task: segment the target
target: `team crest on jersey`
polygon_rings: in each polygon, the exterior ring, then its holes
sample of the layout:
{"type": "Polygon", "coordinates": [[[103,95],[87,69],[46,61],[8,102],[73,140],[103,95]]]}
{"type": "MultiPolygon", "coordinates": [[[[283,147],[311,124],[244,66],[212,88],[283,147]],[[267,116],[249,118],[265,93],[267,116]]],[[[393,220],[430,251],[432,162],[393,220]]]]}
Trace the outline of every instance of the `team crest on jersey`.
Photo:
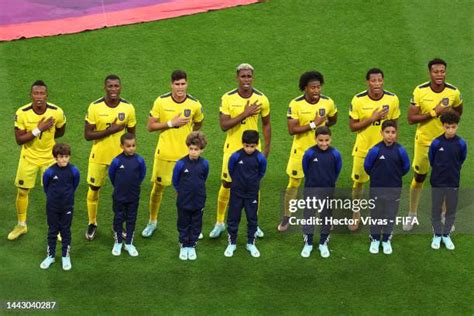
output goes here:
{"type": "Polygon", "coordinates": [[[122,113],[118,113],[118,119],[121,121],[125,120],[125,113],[121,112],[122,113]]]}
{"type": "Polygon", "coordinates": [[[322,109],[319,109],[319,114],[320,116],[324,116],[326,114],[326,110],[324,108],[320,108],[322,109]]]}
{"type": "Polygon", "coordinates": [[[389,109],[389,105],[383,105],[382,107],[384,111],[388,111],[389,109]]]}
{"type": "Polygon", "coordinates": [[[191,114],[191,110],[189,109],[185,109],[184,111],[184,115],[185,117],[189,117],[191,114]]]}

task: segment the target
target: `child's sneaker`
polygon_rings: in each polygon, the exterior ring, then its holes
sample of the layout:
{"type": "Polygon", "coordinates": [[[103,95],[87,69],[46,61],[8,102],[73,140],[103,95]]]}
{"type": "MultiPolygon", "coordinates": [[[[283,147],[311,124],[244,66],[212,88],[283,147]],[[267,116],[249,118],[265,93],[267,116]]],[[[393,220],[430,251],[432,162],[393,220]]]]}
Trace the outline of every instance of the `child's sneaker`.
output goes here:
{"type": "Polygon", "coordinates": [[[40,267],[42,269],[47,269],[49,268],[51,264],[55,262],[55,258],[50,256],[48,256],[41,262],[40,267]]]}
{"type": "Polygon", "coordinates": [[[257,227],[257,230],[255,236],[259,238],[263,238],[264,236],[264,232],[259,228],[261,227],[257,227]]]}
{"type": "Polygon", "coordinates": [[[112,254],[115,256],[120,256],[121,254],[122,247],[122,243],[114,243],[113,249],[112,250],[112,254]]]}
{"type": "Polygon", "coordinates": [[[197,259],[197,255],[196,251],[194,247],[190,247],[186,249],[188,249],[188,259],[191,260],[195,260],[197,259]]]}
{"type": "Polygon", "coordinates": [[[132,244],[125,244],[124,249],[128,252],[130,256],[135,257],[139,255],[137,250],[136,247],[132,244]]]}
{"type": "Polygon", "coordinates": [[[62,266],[63,270],[67,271],[71,270],[72,266],[71,263],[70,256],[65,256],[67,257],[62,257],[62,266]]]}
{"type": "Polygon", "coordinates": [[[438,250],[440,247],[441,240],[441,236],[438,236],[434,235],[432,240],[431,247],[433,249],[438,250]]]}
{"type": "Polygon", "coordinates": [[[188,248],[186,247],[181,247],[180,250],[179,255],[179,259],[182,260],[188,260],[188,248]]]}
{"type": "Polygon", "coordinates": [[[391,255],[393,251],[392,249],[391,242],[389,241],[385,242],[382,242],[383,253],[389,255],[390,253],[391,255]]]}
{"type": "Polygon", "coordinates": [[[256,258],[260,257],[260,253],[256,246],[253,244],[248,244],[247,243],[246,248],[250,253],[252,256],[252,257],[256,258]]]}
{"type": "Polygon", "coordinates": [[[225,224],[223,223],[219,224],[215,224],[214,228],[212,230],[209,235],[210,238],[216,238],[220,236],[223,231],[224,233],[225,229],[225,224]]]}
{"type": "Polygon", "coordinates": [[[228,257],[232,257],[234,253],[234,252],[236,249],[236,245],[234,244],[229,244],[226,249],[224,253],[225,256],[228,257]]]}
{"type": "Polygon", "coordinates": [[[379,253],[380,241],[378,240],[372,240],[370,244],[369,251],[369,252],[373,254],[377,254],[379,253]]]}
{"type": "Polygon", "coordinates": [[[144,230],[142,232],[142,236],[146,238],[151,237],[153,233],[157,228],[157,224],[153,223],[148,223],[144,230]]]}
{"type": "Polygon", "coordinates": [[[328,243],[323,243],[325,244],[320,244],[319,246],[320,254],[322,258],[327,258],[331,255],[330,254],[327,244],[328,243]]]}
{"type": "Polygon", "coordinates": [[[451,236],[444,237],[443,235],[442,240],[446,247],[446,249],[450,250],[454,250],[455,248],[455,246],[450,237],[451,236]]]}
{"type": "Polygon", "coordinates": [[[305,244],[302,251],[301,252],[301,256],[304,258],[306,258],[310,257],[311,253],[313,249],[313,245],[308,245],[306,242],[305,244]]]}

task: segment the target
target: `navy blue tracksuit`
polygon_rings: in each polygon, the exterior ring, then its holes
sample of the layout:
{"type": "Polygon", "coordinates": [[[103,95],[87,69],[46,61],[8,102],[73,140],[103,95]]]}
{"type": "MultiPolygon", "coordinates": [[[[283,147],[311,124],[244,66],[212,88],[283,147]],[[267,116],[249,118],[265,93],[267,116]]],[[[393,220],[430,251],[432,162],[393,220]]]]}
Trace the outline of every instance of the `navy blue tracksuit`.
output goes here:
{"type": "Polygon", "coordinates": [[[127,244],[132,244],[140,196],[140,187],[146,173],[146,166],[143,158],[137,154],[130,156],[122,153],[112,160],[108,171],[111,182],[114,187],[113,196],[113,204],[114,218],[113,223],[115,242],[122,243],[123,239],[122,235],[123,227],[123,222],[126,222],[126,232],[127,236],[125,242],[127,244]]]}
{"type": "Polygon", "coordinates": [[[439,236],[443,235],[448,236],[454,223],[455,219],[457,205],[459,182],[460,184],[460,172],[462,165],[466,158],[467,152],[467,146],[465,141],[457,135],[449,140],[444,134],[433,140],[429,149],[429,159],[432,169],[430,181],[432,188],[432,224],[435,235],[439,236]],[[441,221],[442,205],[444,201],[446,205],[445,223],[443,228],[441,221]]]}
{"type": "Polygon", "coordinates": [[[372,240],[380,240],[381,234],[383,229],[383,241],[387,242],[390,238],[392,234],[396,216],[398,212],[402,185],[402,177],[407,174],[410,168],[410,162],[406,150],[400,144],[396,143],[388,146],[382,141],[369,150],[364,162],[364,169],[370,177],[370,198],[375,200],[375,208],[371,209],[370,215],[372,221],[379,221],[379,223],[370,222],[370,231],[372,240]]]}
{"type": "MultiPolygon", "coordinates": [[[[326,150],[322,150],[317,146],[313,146],[305,151],[302,161],[302,165],[305,178],[304,191],[305,200],[308,197],[315,198],[319,200],[332,199],[334,195],[335,185],[342,167],[342,161],[340,153],[335,148],[331,147],[326,150]]],[[[321,221],[322,219],[320,235],[320,244],[325,244],[328,240],[331,224],[330,226],[329,221],[332,216],[332,210],[326,205],[320,210],[318,210],[321,221]]],[[[303,225],[303,232],[309,246],[313,244],[314,225],[303,225]]],[[[304,211],[304,218],[308,220],[315,215],[315,209],[306,208],[304,211]]]]}
{"type": "Polygon", "coordinates": [[[182,247],[195,247],[202,229],[202,218],[206,200],[206,189],[205,185],[209,172],[209,165],[207,160],[203,158],[191,159],[187,156],[178,160],[174,168],[172,182],[174,187],[177,192],[177,209],[178,213],[177,220],[177,227],[179,234],[179,242],[182,247]]]}
{"type": "Polygon", "coordinates": [[[245,152],[243,148],[230,155],[228,166],[229,173],[232,180],[230,191],[230,196],[227,221],[229,240],[231,244],[236,244],[238,229],[241,217],[242,209],[245,208],[248,225],[248,244],[254,243],[258,224],[257,214],[259,201],[259,193],[260,181],[263,177],[265,173],[267,164],[266,159],[260,151],[256,150],[250,155],[245,152]]]}
{"type": "Polygon", "coordinates": [[[46,170],[43,176],[43,185],[47,198],[46,208],[48,227],[48,256],[55,257],[57,236],[60,232],[62,239],[62,256],[66,257],[69,253],[71,242],[71,225],[73,216],[74,200],[74,194],[79,184],[80,174],[77,168],[69,163],[66,167],[61,167],[56,163],[46,170]]]}

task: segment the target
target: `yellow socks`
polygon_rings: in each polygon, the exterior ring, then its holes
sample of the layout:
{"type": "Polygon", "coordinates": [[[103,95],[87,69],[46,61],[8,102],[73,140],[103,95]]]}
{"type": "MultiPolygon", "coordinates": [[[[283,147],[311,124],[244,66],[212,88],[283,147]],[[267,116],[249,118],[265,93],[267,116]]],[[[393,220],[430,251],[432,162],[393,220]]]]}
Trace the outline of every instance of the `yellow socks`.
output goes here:
{"type": "Polygon", "coordinates": [[[285,192],[284,199],[284,212],[285,212],[284,216],[290,216],[289,206],[290,200],[295,199],[296,199],[298,191],[298,189],[301,183],[302,179],[303,178],[294,178],[290,177],[288,185],[285,192]]]}
{"type": "Polygon", "coordinates": [[[29,199],[28,200],[29,189],[25,189],[19,188],[17,190],[16,205],[18,224],[24,226],[26,225],[27,211],[27,210],[29,199]]]}
{"type": "Polygon", "coordinates": [[[98,206],[99,194],[99,190],[95,191],[93,190],[89,187],[87,195],[87,208],[88,212],[89,224],[97,224],[97,214],[98,206]]]}
{"type": "Polygon", "coordinates": [[[159,184],[155,183],[154,182],[150,195],[149,209],[150,213],[150,222],[155,223],[157,222],[158,212],[160,208],[161,203],[164,190],[165,187],[159,184]]]}
{"type": "Polygon", "coordinates": [[[221,183],[220,189],[218,194],[217,209],[217,217],[216,221],[219,225],[220,224],[224,223],[225,215],[230,196],[230,188],[225,188],[221,183]]]}
{"type": "Polygon", "coordinates": [[[418,182],[413,179],[410,186],[410,201],[409,208],[410,206],[409,213],[412,214],[416,214],[417,212],[419,201],[421,196],[421,192],[423,187],[424,182],[418,182]]]}

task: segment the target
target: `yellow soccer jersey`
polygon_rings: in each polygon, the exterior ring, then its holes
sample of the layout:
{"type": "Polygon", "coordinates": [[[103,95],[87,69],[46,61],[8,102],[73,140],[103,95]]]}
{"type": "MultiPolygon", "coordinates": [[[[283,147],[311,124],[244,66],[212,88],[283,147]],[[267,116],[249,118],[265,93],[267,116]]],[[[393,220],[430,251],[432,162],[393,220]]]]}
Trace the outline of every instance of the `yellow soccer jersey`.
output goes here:
{"type": "Polygon", "coordinates": [[[369,97],[368,91],[364,91],[354,96],[351,102],[349,114],[350,118],[361,121],[371,117],[375,109],[379,111],[388,106],[389,111],[386,119],[377,121],[368,126],[364,129],[358,131],[352,153],[353,156],[364,157],[366,156],[369,149],[382,140],[382,137],[380,132],[383,121],[389,119],[394,120],[398,119],[400,115],[399,100],[395,94],[384,90],[382,98],[378,100],[374,100],[369,97]]]}
{"type": "MultiPolygon", "coordinates": [[[[460,91],[455,87],[450,84],[446,83],[443,91],[438,93],[433,91],[430,86],[430,82],[428,82],[418,86],[414,89],[413,96],[410,102],[413,105],[420,108],[420,114],[428,113],[432,110],[442,101],[445,106],[459,107],[463,102],[460,91]]],[[[441,135],[444,131],[439,117],[436,117],[423,122],[418,123],[416,132],[415,141],[421,145],[425,146],[429,146],[433,139],[441,135]]]]}
{"type": "MultiPolygon", "coordinates": [[[[322,95],[316,104],[312,104],[307,102],[303,95],[291,101],[288,109],[287,118],[290,119],[298,119],[300,127],[308,124],[315,119],[316,113],[320,116],[324,116],[333,117],[337,112],[336,106],[332,99],[326,96],[322,95]]],[[[291,154],[297,157],[303,157],[304,153],[307,149],[315,144],[314,131],[311,130],[304,133],[294,135],[291,151],[291,154]]],[[[322,125],[326,124],[326,120],[322,125]]]]}
{"type": "MultiPolygon", "coordinates": [[[[96,126],[95,131],[102,131],[108,128],[116,119],[116,124],[123,124],[128,128],[133,128],[136,124],[135,110],[132,104],[122,98],[116,107],[109,107],[105,102],[105,98],[100,98],[89,105],[88,111],[85,119],[88,123],[96,126]]],[[[93,143],[89,159],[90,162],[109,165],[113,159],[122,152],[120,145],[120,137],[126,132],[126,128],[121,131],[113,134],[101,139],[93,140],[93,143]]]]}
{"type": "Polygon", "coordinates": [[[160,132],[157,146],[155,154],[159,160],[176,161],[188,154],[188,149],[186,145],[186,137],[192,132],[194,123],[203,122],[204,116],[201,103],[195,98],[188,94],[186,99],[180,103],[175,102],[171,93],[167,93],[158,97],[155,101],[152,109],[150,112],[150,116],[156,118],[161,123],[169,121],[179,114],[183,117],[190,117],[191,119],[188,124],[185,125],[178,128],[171,128],[160,132]]]}
{"type": "Polygon", "coordinates": [[[241,123],[228,130],[227,131],[227,135],[223,150],[227,153],[232,153],[242,148],[242,135],[245,130],[259,130],[259,114],[263,117],[270,115],[270,105],[267,97],[262,93],[255,89],[253,89],[253,94],[248,98],[244,98],[239,95],[238,89],[235,89],[223,95],[221,99],[221,103],[220,112],[233,118],[244,112],[247,101],[250,105],[257,101],[257,104],[261,104],[261,108],[258,114],[248,117],[240,122],[241,123]]]}
{"type": "Polygon", "coordinates": [[[31,131],[35,129],[42,118],[47,119],[52,116],[55,121],[55,125],[48,130],[44,131],[37,137],[36,137],[31,141],[22,145],[21,151],[21,155],[32,162],[39,165],[47,163],[53,159],[52,149],[55,144],[55,135],[56,129],[63,127],[66,122],[66,119],[63,110],[54,104],[47,103],[46,111],[42,114],[39,115],[34,112],[32,102],[19,108],[16,113],[14,126],[20,130],[31,131]]]}

